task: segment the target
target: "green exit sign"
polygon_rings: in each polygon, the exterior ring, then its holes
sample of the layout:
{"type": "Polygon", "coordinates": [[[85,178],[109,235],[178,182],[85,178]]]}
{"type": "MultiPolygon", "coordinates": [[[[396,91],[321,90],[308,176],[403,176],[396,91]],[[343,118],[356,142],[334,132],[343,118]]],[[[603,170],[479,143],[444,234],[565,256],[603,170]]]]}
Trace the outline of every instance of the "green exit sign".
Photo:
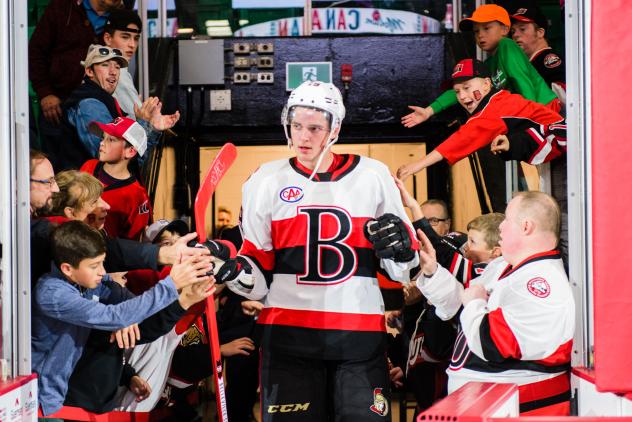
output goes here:
{"type": "Polygon", "coordinates": [[[326,82],[332,83],[332,62],[286,62],[286,90],[290,91],[298,87],[302,83],[307,80],[326,82]]]}

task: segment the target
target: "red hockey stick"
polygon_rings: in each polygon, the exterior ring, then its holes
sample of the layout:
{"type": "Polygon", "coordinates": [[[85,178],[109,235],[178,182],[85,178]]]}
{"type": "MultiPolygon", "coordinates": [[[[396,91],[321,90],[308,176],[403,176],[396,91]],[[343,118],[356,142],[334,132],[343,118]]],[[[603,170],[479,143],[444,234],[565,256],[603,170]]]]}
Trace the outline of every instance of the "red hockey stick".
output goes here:
{"type": "MultiPolygon", "coordinates": [[[[231,143],[226,143],[215,158],[209,168],[196,196],[194,208],[194,212],[198,242],[203,243],[206,239],[206,227],[205,220],[206,210],[213,194],[219,182],[236,159],[237,153],[236,147],[231,143]]],[[[206,319],[209,332],[209,340],[211,352],[211,359],[213,363],[214,375],[218,413],[218,420],[221,422],[228,422],[225,392],[224,385],[224,378],[222,361],[220,349],[214,299],[212,296],[207,298],[206,307],[206,319]]]]}

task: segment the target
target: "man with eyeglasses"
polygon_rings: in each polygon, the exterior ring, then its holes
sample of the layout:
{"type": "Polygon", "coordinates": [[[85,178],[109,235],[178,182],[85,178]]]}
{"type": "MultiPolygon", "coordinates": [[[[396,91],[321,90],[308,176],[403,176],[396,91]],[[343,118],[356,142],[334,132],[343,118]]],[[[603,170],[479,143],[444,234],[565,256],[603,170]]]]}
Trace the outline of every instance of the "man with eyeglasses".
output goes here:
{"type": "Polygon", "coordinates": [[[31,150],[30,183],[30,210],[32,217],[49,212],[52,205],[52,194],[59,191],[55,178],[53,167],[45,155],[31,150]]]}
{"type": "Polygon", "coordinates": [[[444,201],[437,199],[430,199],[421,204],[423,214],[429,222],[436,233],[440,236],[445,236],[450,232],[451,226],[451,220],[449,214],[447,205],[444,201]]]}
{"type": "MultiPolygon", "coordinates": [[[[121,109],[117,101],[113,96],[118,84],[121,68],[127,67],[128,63],[121,50],[96,44],[90,46],[87,56],[82,63],[85,68],[85,75],[83,84],[72,92],[70,96],[63,104],[64,117],[63,122],[63,130],[66,138],[63,161],[59,167],[63,169],[78,168],[86,161],[92,158],[97,158],[101,139],[88,129],[91,122],[109,123],[118,117],[125,117],[125,113],[121,109]]],[[[179,118],[179,112],[172,115],[161,115],[161,104],[155,103],[146,115],[149,120],[138,119],[138,123],[146,130],[148,139],[148,153],[156,143],[161,131],[174,127],[179,118]]]]}

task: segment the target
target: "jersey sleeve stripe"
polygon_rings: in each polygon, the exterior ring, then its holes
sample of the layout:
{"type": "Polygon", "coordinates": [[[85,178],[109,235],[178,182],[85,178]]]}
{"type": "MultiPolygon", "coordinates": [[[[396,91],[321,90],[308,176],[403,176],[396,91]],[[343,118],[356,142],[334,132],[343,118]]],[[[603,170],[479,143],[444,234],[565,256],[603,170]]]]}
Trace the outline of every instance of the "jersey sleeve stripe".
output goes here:
{"type": "Polygon", "coordinates": [[[499,362],[509,358],[520,359],[522,356],[519,344],[511,329],[508,325],[500,307],[484,316],[480,326],[480,337],[484,355],[487,360],[499,362]]]}
{"type": "Polygon", "coordinates": [[[245,238],[242,247],[239,254],[247,256],[255,261],[257,265],[261,268],[263,272],[270,271],[274,270],[275,262],[275,256],[273,251],[265,251],[257,248],[253,243],[246,239],[245,238]]]}

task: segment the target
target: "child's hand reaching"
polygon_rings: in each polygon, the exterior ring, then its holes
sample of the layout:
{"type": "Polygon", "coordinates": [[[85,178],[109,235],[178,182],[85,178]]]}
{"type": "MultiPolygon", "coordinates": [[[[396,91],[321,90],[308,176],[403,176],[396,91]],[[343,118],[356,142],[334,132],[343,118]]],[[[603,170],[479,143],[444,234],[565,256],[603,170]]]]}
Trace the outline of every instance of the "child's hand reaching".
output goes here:
{"type": "Polygon", "coordinates": [[[250,338],[246,337],[242,337],[220,346],[220,354],[225,357],[233,356],[238,355],[243,355],[248,356],[251,352],[255,350],[254,342],[250,338]]]}
{"type": "Polygon", "coordinates": [[[506,135],[499,135],[492,141],[491,146],[491,152],[496,155],[496,154],[509,151],[510,147],[510,143],[509,140],[506,135]]]}
{"type": "Polygon", "coordinates": [[[413,163],[406,164],[398,168],[396,175],[399,180],[405,181],[406,178],[422,170],[425,167],[420,167],[420,162],[411,162],[413,163]]]}
{"type": "Polygon", "coordinates": [[[263,310],[264,306],[261,302],[252,300],[246,300],[248,301],[243,301],[241,304],[242,311],[245,315],[254,316],[258,316],[261,312],[263,310]]]}
{"type": "Polygon", "coordinates": [[[416,106],[408,106],[413,112],[402,117],[401,122],[405,127],[410,128],[415,126],[429,119],[434,114],[434,110],[430,107],[423,108],[416,106]]]}
{"type": "Polygon", "coordinates": [[[124,287],[126,286],[127,280],[126,276],[127,272],[128,271],[123,271],[125,272],[119,272],[109,273],[109,274],[113,281],[124,287]]]}
{"type": "Polygon", "coordinates": [[[413,221],[423,218],[423,213],[421,207],[417,201],[413,196],[406,188],[402,180],[395,177],[394,178],[395,183],[400,192],[401,199],[404,206],[410,209],[412,216],[413,221]]]}
{"type": "Polygon", "coordinates": [[[130,379],[129,389],[136,397],[136,402],[140,402],[148,398],[152,391],[151,387],[144,379],[137,375],[135,375],[130,379]]]}
{"type": "Polygon", "coordinates": [[[179,302],[183,309],[187,309],[199,302],[213,295],[216,291],[215,278],[211,276],[204,280],[185,287],[181,290],[178,298],[179,302]]]}
{"type": "Polygon", "coordinates": [[[134,348],[136,344],[136,341],[140,340],[140,332],[138,324],[134,324],[111,333],[110,338],[110,343],[117,342],[119,348],[126,348],[124,349],[134,348]]]}

